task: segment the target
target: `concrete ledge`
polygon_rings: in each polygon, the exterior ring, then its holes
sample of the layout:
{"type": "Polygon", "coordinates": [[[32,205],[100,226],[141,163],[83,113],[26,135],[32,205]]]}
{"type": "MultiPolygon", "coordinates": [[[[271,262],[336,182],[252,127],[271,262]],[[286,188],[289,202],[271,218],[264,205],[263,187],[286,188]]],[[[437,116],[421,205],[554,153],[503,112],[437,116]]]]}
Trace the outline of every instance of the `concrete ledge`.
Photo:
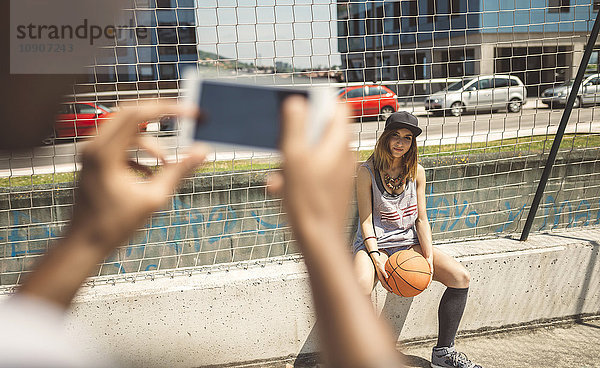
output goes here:
{"type": "MultiPolygon", "coordinates": [[[[78,297],[69,323],[78,335],[83,325],[89,334],[84,339],[106,344],[111,351],[125,359],[127,365],[143,367],[154,366],[184,367],[220,365],[272,359],[315,352],[318,345],[315,318],[306,271],[301,261],[288,260],[242,268],[195,271],[190,269],[189,276],[166,277],[85,288],[78,297]]],[[[464,331],[501,328],[547,319],[557,319],[584,314],[600,314],[600,229],[533,235],[525,244],[509,238],[473,241],[439,246],[446,252],[458,258],[471,272],[472,280],[468,304],[460,329],[464,331]]],[[[377,308],[392,325],[400,340],[434,337],[437,332],[437,306],[444,287],[435,283],[417,298],[403,298],[388,294],[379,286],[373,297],[377,308]]]]}

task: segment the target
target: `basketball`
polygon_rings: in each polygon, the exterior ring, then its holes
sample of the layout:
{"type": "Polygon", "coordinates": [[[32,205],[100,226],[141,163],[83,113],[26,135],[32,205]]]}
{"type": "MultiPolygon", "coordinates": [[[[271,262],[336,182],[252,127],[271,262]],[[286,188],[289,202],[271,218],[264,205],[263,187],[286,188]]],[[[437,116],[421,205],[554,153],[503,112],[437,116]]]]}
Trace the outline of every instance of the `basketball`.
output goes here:
{"type": "Polygon", "coordinates": [[[416,251],[410,249],[396,252],[389,257],[385,265],[385,269],[388,274],[387,282],[393,292],[399,296],[408,297],[412,297],[417,295],[427,288],[432,276],[430,270],[429,264],[425,258],[416,251]]]}

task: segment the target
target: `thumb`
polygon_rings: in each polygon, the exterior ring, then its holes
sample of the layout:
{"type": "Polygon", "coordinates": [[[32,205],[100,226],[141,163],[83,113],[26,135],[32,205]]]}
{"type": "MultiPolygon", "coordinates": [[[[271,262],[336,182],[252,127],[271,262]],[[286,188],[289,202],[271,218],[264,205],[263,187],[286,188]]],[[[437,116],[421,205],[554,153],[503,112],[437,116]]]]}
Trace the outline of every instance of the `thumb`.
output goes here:
{"type": "Polygon", "coordinates": [[[387,279],[389,276],[386,270],[385,271],[385,266],[380,263],[379,264],[378,266],[380,271],[383,276],[387,279]]]}
{"type": "Polygon", "coordinates": [[[275,196],[279,196],[282,194],[284,183],[284,179],[282,174],[278,172],[276,173],[272,173],[268,175],[267,180],[267,190],[271,195],[275,196]]]}

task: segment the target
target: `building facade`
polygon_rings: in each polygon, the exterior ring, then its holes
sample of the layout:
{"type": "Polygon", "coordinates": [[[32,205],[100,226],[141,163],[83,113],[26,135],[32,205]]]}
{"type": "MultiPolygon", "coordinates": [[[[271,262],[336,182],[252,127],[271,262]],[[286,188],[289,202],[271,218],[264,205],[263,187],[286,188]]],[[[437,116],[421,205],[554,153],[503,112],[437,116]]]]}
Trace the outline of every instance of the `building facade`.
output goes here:
{"type": "MultiPolygon", "coordinates": [[[[338,14],[338,47],[342,55],[342,68],[348,81],[366,81],[427,80],[442,78],[499,73],[510,73],[519,77],[527,86],[529,95],[537,95],[547,87],[573,77],[582,55],[586,40],[598,10],[596,5],[578,0],[530,0],[521,4],[512,0],[489,1],[481,0],[415,0],[387,1],[375,0],[353,1],[339,0],[337,8],[338,14]]],[[[417,94],[429,92],[425,84],[415,84],[412,91],[403,92],[417,94]]],[[[592,60],[597,60],[597,51],[592,60]]]]}
{"type": "Polygon", "coordinates": [[[196,5],[195,0],[136,0],[134,8],[124,11],[132,13],[127,16],[135,20],[134,27],[138,31],[133,38],[125,40],[118,40],[115,48],[107,48],[97,59],[97,64],[95,68],[94,82],[101,87],[102,83],[110,83],[153,82],[176,81],[181,78],[182,72],[185,68],[197,65],[198,58],[196,24],[196,5]]]}

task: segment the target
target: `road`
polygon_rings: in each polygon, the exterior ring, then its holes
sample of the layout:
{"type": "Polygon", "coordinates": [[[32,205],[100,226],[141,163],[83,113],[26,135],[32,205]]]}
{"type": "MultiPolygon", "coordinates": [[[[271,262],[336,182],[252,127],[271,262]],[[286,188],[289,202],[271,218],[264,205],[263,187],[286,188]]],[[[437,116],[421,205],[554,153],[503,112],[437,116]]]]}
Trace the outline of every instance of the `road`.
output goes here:
{"type": "MultiPolygon", "coordinates": [[[[468,113],[460,117],[437,117],[429,116],[420,105],[404,107],[404,110],[412,112],[419,118],[419,124],[425,132],[418,138],[419,144],[432,145],[480,142],[524,136],[552,134],[556,132],[563,110],[559,109],[552,110],[547,108],[537,100],[530,100],[520,113],[509,113],[501,111],[492,114],[488,112],[468,113]]],[[[0,154],[0,177],[9,177],[66,172],[71,172],[78,168],[77,156],[85,145],[85,141],[65,143],[39,147],[27,152],[8,154],[0,154]]],[[[377,135],[383,131],[384,121],[371,120],[349,125],[353,148],[369,149],[374,147],[377,135]]],[[[567,133],[600,132],[600,109],[588,107],[573,110],[567,129],[567,133]]],[[[277,157],[276,153],[271,152],[253,151],[246,148],[234,148],[230,146],[218,146],[208,160],[224,160],[277,157]]],[[[180,151],[177,136],[156,136],[148,136],[161,148],[166,151],[167,160],[177,160],[180,151]]],[[[156,164],[156,159],[148,156],[143,152],[132,152],[132,156],[145,164],[156,164]]]]}

